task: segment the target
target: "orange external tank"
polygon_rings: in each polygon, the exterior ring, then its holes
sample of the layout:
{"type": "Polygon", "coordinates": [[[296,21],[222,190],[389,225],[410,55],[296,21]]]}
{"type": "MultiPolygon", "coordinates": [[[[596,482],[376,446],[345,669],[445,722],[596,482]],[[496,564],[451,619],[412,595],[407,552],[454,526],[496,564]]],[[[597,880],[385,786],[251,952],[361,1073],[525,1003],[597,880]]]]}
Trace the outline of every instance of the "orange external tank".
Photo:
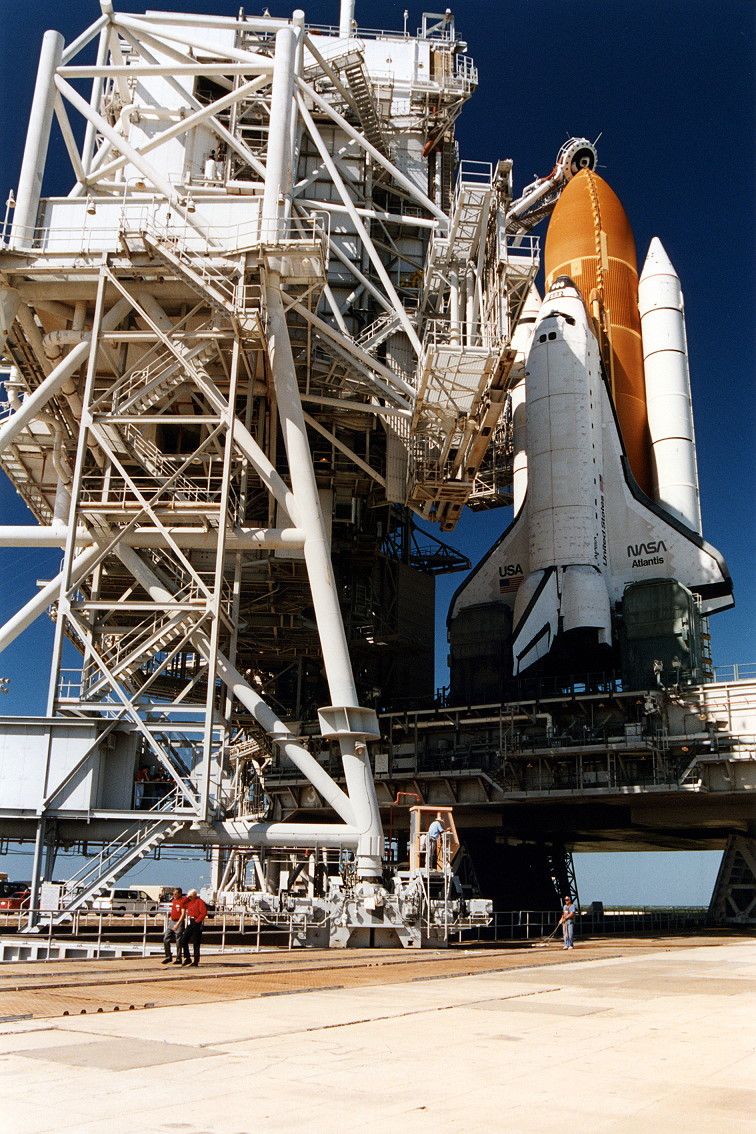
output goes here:
{"type": "Polygon", "coordinates": [[[560,196],[549,223],[545,245],[546,293],[557,276],[566,275],[576,284],[597,324],[602,356],[610,378],[611,390],[623,442],[632,472],[641,489],[649,496],[653,492],[638,295],[638,277],[634,237],[624,208],[608,184],[592,170],[584,169],[572,178],[560,196]]]}

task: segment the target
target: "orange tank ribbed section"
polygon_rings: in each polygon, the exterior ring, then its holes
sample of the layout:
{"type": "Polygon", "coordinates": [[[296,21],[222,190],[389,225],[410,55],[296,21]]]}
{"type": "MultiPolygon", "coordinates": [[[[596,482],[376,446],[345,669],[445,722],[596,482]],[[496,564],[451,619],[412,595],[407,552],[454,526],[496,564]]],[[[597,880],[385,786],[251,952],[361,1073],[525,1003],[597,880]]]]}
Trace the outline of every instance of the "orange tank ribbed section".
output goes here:
{"type": "Polygon", "coordinates": [[[623,442],[633,474],[642,489],[651,496],[652,482],[638,296],[638,278],[634,237],[624,208],[608,184],[592,170],[582,170],[568,184],[560,196],[549,223],[545,245],[546,292],[557,277],[565,275],[573,279],[588,305],[592,292],[597,292],[604,310],[609,340],[610,358],[604,358],[611,372],[613,396],[623,442]]]}

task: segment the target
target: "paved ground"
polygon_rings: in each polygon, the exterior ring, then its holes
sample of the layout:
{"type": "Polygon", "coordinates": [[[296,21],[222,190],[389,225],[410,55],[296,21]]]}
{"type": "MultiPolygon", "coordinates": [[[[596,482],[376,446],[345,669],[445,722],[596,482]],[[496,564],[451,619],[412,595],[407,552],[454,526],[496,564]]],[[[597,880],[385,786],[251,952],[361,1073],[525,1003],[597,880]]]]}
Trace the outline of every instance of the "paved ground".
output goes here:
{"type": "MultiPolygon", "coordinates": [[[[640,1134],[754,1134],[756,1118],[756,941],[724,938],[684,942],[607,942],[565,954],[557,947],[407,958],[405,954],[271,954],[225,957],[188,977],[181,1003],[146,1010],[96,1011],[90,989],[107,985],[106,1002],[115,988],[152,988],[155,1003],[162,979],[153,965],[124,973],[123,961],[63,963],[44,980],[66,986],[87,1004],[87,1014],[0,1021],[0,1132],[14,1134],[331,1134],[395,1131],[401,1134],[464,1134],[505,1131],[515,1134],[640,1134]],[[215,980],[237,984],[218,997],[205,990],[215,980]],[[241,989],[239,982],[265,979],[277,986],[241,989]]],[[[40,966],[2,966],[6,994],[33,996],[40,966]]],[[[172,987],[184,975],[164,976],[172,987]]]]}

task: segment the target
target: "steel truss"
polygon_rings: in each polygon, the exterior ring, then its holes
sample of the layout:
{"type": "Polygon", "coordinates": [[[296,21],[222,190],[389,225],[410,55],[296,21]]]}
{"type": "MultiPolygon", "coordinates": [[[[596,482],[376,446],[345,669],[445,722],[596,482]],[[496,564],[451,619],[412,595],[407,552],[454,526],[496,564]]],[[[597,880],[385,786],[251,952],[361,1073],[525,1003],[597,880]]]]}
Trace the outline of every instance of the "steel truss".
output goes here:
{"type": "MultiPolygon", "coordinates": [[[[383,838],[366,744],[379,736],[378,721],[352,668],[358,645],[344,632],[342,581],[333,572],[338,523],[353,525],[339,547],[391,548],[393,524],[410,509],[451,529],[471,491],[507,396],[511,332],[539,262],[533,237],[508,238],[501,218],[509,202],[508,171],[463,170],[455,191],[446,178],[455,117],[477,81],[446,20],[419,40],[434,68],[372,76],[370,42],[351,35],[311,37],[299,12],[289,20],[118,13],[104,2],[101,17],[70,46],[54,31],[45,36],[12,226],[6,225],[0,261],[9,407],[0,429],[0,459],[41,527],[2,532],[3,543],[62,546],[61,573],[0,630],[1,649],[52,604],[57,621],[47,717],[93,723],[93,738],[77,769],[114,734],[136,737],[130,758],[158,767],[164,779],[162,838],[180,822],[223,846],[347,847],[356,852],[358,877],[375,882],[382,873],[383,838]],[[338,824],[269,823],[240,799],[238,765],[228,758],[231,744],[291,761],[337,815],[338,824]],[[54,116],[76,179],[68,197],[40,200],[40,186],[54,116]],[[324,769],[323,750],[339,752],[344,786],[324,769]],[[65,640],[75,642],[83,658],[77,673],[65,669],[65,640]],[[302,717],[316,701],[318,726],[304,729],[302,717]],[[298,683],[294,700],[283,691],[290,676],[298,683]],[[78,146],[76,116],[84,120],[84,142],[78,146]],[[95,42],[96,62],[80,61],[95,42]]],[[[47,774],[37,812],[36,884],[48,819],[66,818],[65,790],[77,771],[68,766],[58,779],[47,774]]],[[[79,903],[123,869],[112,863],[69,903],[79,903]]],[[[379,637],[368,600],[363,647],[367,655],[379,637]]],[[[115,817],[92,799],[87,815],[115,817]]]]}

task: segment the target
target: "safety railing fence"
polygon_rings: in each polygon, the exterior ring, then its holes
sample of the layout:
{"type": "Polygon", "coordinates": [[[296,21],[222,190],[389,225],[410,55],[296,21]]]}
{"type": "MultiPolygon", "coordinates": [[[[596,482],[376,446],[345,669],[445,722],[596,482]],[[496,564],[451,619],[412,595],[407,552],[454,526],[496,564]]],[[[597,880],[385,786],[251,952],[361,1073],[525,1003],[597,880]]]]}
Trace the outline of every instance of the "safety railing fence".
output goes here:
{"type": "MultiPolygon", "coordinates": [[[[158,954],[164,950],[163,937],[168,925],[168,914],[132,913],[118,914],[87,908],[73,911],[62,925],[55,920],[59,912],[44,908],[0,911],[0,952],[0,961],[18,958],[21,937],[26,942],[34,941],[37,959],[52,960],[63,956],[66,948],[88,948],[93,955],[121,946],[142,956],[158,954]],[[35,914],[36,928],[29,933],[30,913],[35,914]],[[17,939],[15,946],[9,940],[10,935],[17,939]],[[47,949],[39,949],[44,941],[47,949]]],[[[203,943],[213,955],[241,949],[254,951],[272,947],[293,949],[298,940],[306,938],[309,926],[314,919],[302,911],[273,913],[222,910],[210,915],[205,924],[203,943]]]]}
{"type": "MultiPolygon", "coordinates": [[[[578,913],[575,921],[575,942],[582,937],[607,936],[633,936],[641,934],[668,933],[701,929],[714,924],[706,907],[674,907],[670,908],[642,907],[596,910],[590,907],[578,913]]],[[[466,932],[465,940],[539,942],[552,936],[556,939],[562,935],[559,925],[560,914],[554,911],[520,910],[516,911],[495,911],[489,926],[477,926],[466,932]]]]}
{"type": "Polygon", "coordinates": [[[713,670],[713,681],[716,683],[722,683],[753,680],[756,680],[756,662],[750,663],[736,663],[725,666],[715,666],[713,670]]]}
{"type": "MultiPolygon", "coordinates": [[[[77,909],[63,926],[54,924],[54,913],[41,908],[35,933],[27,934],[29,908],[0,912],[0,960],[21,959],[24,948],[34,943],[36,959],[51,960],[65,956],[66,950],[87,948],[93,956],[120,946],[133,955],[149,956],[162,953],[163,934],[168,927],[168,914],[125,914],[120,916],[91,909],[77,909]]],[[[202,943],[212,955],[241,949],[292,948],[307,937],[307,930],[318,921],[304,912],[228,911],[224,909],[208,916],[202,943]]],[[[705,930],[717,924],[705,907],[644,907],[612,909],[587,908],[575,918],[575,942],[597,937],[634,937],[705,930]]],[[[474,925],[461,931],[451,928],[451,938],[465,941],[531,943],[560,940],[559,913],[540,909],[495,912],[490,925],[474,925]]]]}
{"type": "MultiPolygon", "coordinates": [[[[284,220],[268,220],[259,214],[232,224],[207,224],[200,233],[183,217],[169,215],[167,202],[157,197],[149,201],[127,199],[123,202],[114,197],[98,199],[103,215],[109,210],[106,223],[98,223],[83,215],[81,224],[56,224],[20,227],[8,216],[0,225],[0,250],[12,244],[20,250],[54,254],[68,254],[74,249],[79,256],[121,248],[118,234],[143,232],[157,240],[180,244],[182,251],[210,256],[225,256],[262,245],[273,244],[316,246],[321,256],[326,259],[331,215],[325,210],[315,210],[307,217],[284,220]]],[[[202,199],[198,196],[195,204],[202,207],[202,199]]]]}

